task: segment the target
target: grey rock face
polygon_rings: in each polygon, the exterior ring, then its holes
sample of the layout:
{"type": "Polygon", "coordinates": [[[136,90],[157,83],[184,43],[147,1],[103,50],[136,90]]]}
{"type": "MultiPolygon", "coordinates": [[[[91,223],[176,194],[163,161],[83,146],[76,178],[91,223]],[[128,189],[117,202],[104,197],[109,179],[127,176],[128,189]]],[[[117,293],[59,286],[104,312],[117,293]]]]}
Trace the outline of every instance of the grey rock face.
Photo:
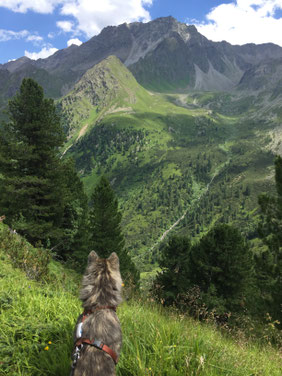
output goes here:
{"type": "Polygon", "coordinates": [[[265,91],[271,92],[275,96],[282,94],[282,58],[278,58],[276,59],[267,59],[260,63],[248,69],[244,74],[238,85],[237,90],[254,91],[260,92],[265,91]]]}

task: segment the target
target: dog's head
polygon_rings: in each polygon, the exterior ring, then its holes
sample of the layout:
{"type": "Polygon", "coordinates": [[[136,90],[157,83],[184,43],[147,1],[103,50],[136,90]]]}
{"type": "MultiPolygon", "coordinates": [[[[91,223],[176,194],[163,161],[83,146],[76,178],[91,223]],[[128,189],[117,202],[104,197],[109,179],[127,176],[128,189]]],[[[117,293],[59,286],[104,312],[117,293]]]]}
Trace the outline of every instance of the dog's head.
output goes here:
{"type": "Polygon", "coordinates": [[[117,306],[121,301],[122,280],[120,273],[119,259],[116,253],[114,251],[107,259],[100,258],[95,251],[91,251],[88,257],[88,262],[85,274],[83,278],[80,296],[81,300],[88,306],[92,306],[96,304],[103,305],[110,305],[117,306]]]}

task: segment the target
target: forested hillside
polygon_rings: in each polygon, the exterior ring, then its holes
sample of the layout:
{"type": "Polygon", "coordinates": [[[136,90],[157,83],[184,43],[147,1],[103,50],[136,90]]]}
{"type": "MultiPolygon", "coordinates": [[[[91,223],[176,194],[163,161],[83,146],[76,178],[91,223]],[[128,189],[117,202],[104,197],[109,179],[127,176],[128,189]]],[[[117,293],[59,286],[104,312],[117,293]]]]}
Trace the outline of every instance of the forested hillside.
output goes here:
{"type": "Polygon", "coordinates": [[[256,97],[244,94],[202,93],[180,94],[160,94],[146,91],[135,80],[129,71],[115,57],[110,57],[87,72],[73,90],[58,103],[69,139],[64,150],[64,156],[70,155],[75,159],[77,168],[88,193],[101,174],[106,174],[118,195],[123,213],[123,226],[126,237],[126,244],[133,258],[142,270],[150,263],[157,262],[157,243],[164,233],[168,230],[181,218],[174,230],[189,234],[193,239],[197,239],[217,222],[233,223],[244,232],[249,239],[257,239],[258,207],[258,195],[266,191],[274,190],[274,179],[273,166],[275,152],[279,152],[281,115],[278,107],[269,108],[268,104],[256,101],[256,97]]]}

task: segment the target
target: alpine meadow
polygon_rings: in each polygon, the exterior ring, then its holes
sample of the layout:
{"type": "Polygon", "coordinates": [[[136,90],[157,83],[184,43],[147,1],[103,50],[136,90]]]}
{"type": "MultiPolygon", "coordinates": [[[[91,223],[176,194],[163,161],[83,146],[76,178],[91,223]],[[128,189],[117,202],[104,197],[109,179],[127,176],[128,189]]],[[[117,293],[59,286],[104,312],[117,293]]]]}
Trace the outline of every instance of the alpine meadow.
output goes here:
{"type": "Polygon", "coordinates": [[[123,283],[123,303],[116,309],[122,332],[122,348],[116,371],[117,376],[172,376],[177,375],[228,376],[281,376],[282,323],[282,47],[271,43],[235,45],[224,42],[212,42],[198,32],[195,26],[181,23],[172,17],[162,17],[146,23],[137,22],[104,28],[99,34],[79,46],[72,45],[44,59],[32,60],[26,57],[0,65],[0,280],[0,375],[47,376],[65,376],[70,374],[74,324],[83,310],[77,296],[91,250],[104,261],[117,256],[123,283]]]}

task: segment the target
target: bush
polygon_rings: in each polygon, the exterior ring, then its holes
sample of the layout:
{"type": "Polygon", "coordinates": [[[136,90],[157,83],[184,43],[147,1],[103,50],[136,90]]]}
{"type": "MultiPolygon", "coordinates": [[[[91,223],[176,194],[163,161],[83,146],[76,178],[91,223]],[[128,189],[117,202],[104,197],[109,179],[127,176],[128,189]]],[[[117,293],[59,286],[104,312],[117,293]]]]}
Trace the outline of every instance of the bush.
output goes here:
{"type": "Polygon", "coordinates": [[[35,248],[29,244],[26,240],[8,228],[4,228],[0,233],[0,248],[7,254],[10,259],[13,266],[22,269],[26,274],[28,278],[33,279],[38,281],[44,279],[48,274],[48,265],[51,259],[51,255],[50,251],[42,248],[35,248]]]}

